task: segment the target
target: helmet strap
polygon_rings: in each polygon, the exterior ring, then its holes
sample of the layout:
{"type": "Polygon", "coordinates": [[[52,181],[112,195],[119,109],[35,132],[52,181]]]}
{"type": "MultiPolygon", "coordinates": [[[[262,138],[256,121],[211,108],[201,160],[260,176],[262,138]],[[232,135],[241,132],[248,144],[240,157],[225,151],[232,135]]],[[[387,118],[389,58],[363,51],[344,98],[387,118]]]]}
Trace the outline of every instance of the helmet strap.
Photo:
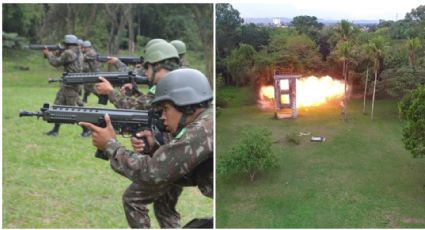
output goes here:
{"type": "Polygon", "coordinates": [[[164,61],[159,63],[159,65],[160,67],[165,69],[169,71],[172,71],[180,68],[179,61],[176,62],[172,60],[178,60],[176,59],[168,59],[164,61]]]}
{"type": "Polygon", "coordinates": [[[152,79],[150,83],[151,88],[153,85],[156,85],[155,82],[156,73],[159,72],[160,68],[160,66],[153,65],[152,69],[153,71],[152,75],[152,79]]]}
{"type": "Polygon", "coordinates": [[[173,136],[175,137],[179,135],[185,127],[185,124],[187,120],[188,116],[188,114],[184,113],[183,114],[179,121],[176,132],[173,136]]]}
{"type": "Polygon", "coordinates": [[[167,60],[154,64],[153,65],[153,73],[151,83],[153,85],[155,85],[155,81],[156,73],[160,71],[161,68],[163,68],[169,71],[172,71],[180,68],[179,64],[178,64],[174,62],[170,60],[172,59],[167,59],[167,60]]]}

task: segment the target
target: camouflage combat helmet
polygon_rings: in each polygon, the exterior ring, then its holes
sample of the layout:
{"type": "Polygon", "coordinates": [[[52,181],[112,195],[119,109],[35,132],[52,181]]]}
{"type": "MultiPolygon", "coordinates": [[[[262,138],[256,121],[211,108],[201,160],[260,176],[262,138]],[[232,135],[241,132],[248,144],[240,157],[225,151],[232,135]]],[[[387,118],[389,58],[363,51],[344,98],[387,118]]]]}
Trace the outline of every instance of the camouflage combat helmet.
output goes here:
{"type": "Polygon", "coordinates": [[[152,102],[152,104],[157,104],[164,101],[171,101],[174,105],[179,106],[184,106],[200,104],[212,100],[212,91],[209,83],[205,75],[199,71],[194,69],[187,68],[183,69],[180,69],[169,72],[165,77],[158,82],[156,89],[155,97],[152,102]]]}
{"type": "Polygon", "coordinates": [[[84,41],[82,44],[82,47],[85,48],[90,48],[91,46],[91,42],[87,40],[88,41],[84,41]]]}
{"type": "Polygon", "coordinates": [[[174,40],[170,42],[177,50],[179,55],[182,55],[186,53],[186,47],[185,43],[180,40],[174,40]]]}
{"type": "Polygon", "coordinates": [[[174,46],[167,42],[159,42],[149,46],[146,50],[144,58],[144,62],[145,68],[147,68],[147,64],[151,64],[160,62],[169,59],[176,59],[178,63],[179,57],[177,51],[174,47],[174,46]]]}
{"type": "Polygon", "coordinates": [[[70,34],[69,35],[65,35],[64,38],[64,39],[63,43],[66,44],[79,44],[78,38],[74,35],[70,34]]]}
{"type": "Polygon", "coordinates": [[[83,44],[83,40],[82,39],[78,39],[78,45],[82,46],[81,45],[83,44]]]}

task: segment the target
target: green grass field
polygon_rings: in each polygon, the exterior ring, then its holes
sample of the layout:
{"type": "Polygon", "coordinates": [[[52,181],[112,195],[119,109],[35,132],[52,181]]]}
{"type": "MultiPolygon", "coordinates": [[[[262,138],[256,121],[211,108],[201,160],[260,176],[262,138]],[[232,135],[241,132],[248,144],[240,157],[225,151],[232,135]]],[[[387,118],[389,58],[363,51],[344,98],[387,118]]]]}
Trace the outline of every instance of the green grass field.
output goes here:
{"type": "MultiPolygon", "coordinates": [[[[47,77],[60,77],[63,69],[54,69],[41,56],[41,52],[29,51],[10,54],[8,50],[3,50],[3,138],[2,142],[3,150],[3,228],[128,228],[122,207],[121,198],[130,181],[112,171],[108,162],[94,158],[95,147],[91,143],[91,138],[80,138],[81,128],[76,125],[63,125],[58,137],[50,137],[42,134],[51,129],[53,125],[34,118],[19,118],[18,114],[21,109],[29,111],[38,111],[44,102],[53,103],[59,85],[47,84],[47,77]],[[29,70],[22,70],[22,67],[29,67],[29,70]]],[[[185,188],[179,200],[177,209],[181,214],[181,224],[186,223],[196,217],[213,216],[213,201],[203,196],[196,187],[185,188]]],[[[93,107],[99,107],[96,96],[90,96],[88,106],[93,107]]],[[[150,205],[152,225],[153,229],[159,227],[154,216],[152,206],[150,205]]],[[[127,146],[131,146],[127,139],[119,138],[127,146]]]]}
{"type": "Polygon", "coordinates": [[[398,118],[397,102],[388,100],[377,101],[375,109],[375,120],[370,122],[370,113],[366,116],[362,115],[362,100],[351,101],[349,105],[349,122],[345,123],[340,119],[340,107],[336,105],[327,105],[319,108],[301,109],[297,119],[277,120],[273,119],[273,112],[262,112],[252,104],[252,90],[248,88],[237,89],[225,87],[221,93],[233,96],[234,100],[229,103],[229,107],[219,111],[216,122],[217,156],[224,153],[237,141],[242,127],[249,126],[267,127],[272,131],[274,143],[272,147],[278,158],[279,167],[259,174],[255,182],[251,183],[247,175],[217,176],[216,195],[216,223],[219,228],[374,228],[402,228],[406,227],[425,228],[425,158],[412,158],[411,154],[405,150],[401,141],[402,122],[398,118]],[[327,137],[324,143],[314,143],[309,141],[310,136],[302,136],[300,145],[290,144],[285,137],[290,132],[309,132],[313,135],[327,137]]]}

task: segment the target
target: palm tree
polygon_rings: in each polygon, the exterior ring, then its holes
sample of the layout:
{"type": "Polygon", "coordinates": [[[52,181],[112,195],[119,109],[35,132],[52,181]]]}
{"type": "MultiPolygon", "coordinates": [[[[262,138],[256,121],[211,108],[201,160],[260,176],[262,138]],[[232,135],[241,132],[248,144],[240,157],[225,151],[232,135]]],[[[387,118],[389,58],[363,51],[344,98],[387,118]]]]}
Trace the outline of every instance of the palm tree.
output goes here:
{"type": "Polygon", "coordinates": [[[347,113],[348,101],[347,88],[348,70],[349,72],[348,65],[351,60],[350,55],[351,57],[351,44],[349,43],[349,39],[352,35],[354,31],[352,24],[346,20],[342,20],[336,30],[336,34],[338,37],[338,41],[336,49],[336,54],[338,58],[343,64],[343,68],[342,72],[344,79],[344,91],[343,110],[342,112],[344,121],[347,121],[347,113]]]}
{"type": "Polygon", "coordinates": [[[354,30],[353,26],[349,21],[345,20],[341,20],[341,21],[339,25],[336,30],[338,36],[340,41],[346,41],[351,37],[354,32],[354,30]]]}
{"type": "Polygon", "coordinates": [[[374,64],[373,68],[374,72],[374,78],[375,76],[374,83],[373,94],[372,101],[371,116],[371,120],[373,120],[374,112],[375,94],[376,90],[377,76],[380,69],[382,67],[380,63],[382,63],[384,56],[385,41],[384,37],[380,36],[379,36],[372,39],[369,44],[373,55],[374,64]]]}
{"type": "Polygon", "coordinates": [[[368,64],[366,72],[365,86],[364,90],[363,107],[363,115],[366,115],[366,102],[367,88],[368,82],[369,68],[369,64],[368,64]]]}
{"type": "Polygon", "coordinates": [[[420,41],[418,37],[414,37],[416,38],[408,38],[406,44],[408,51],[408,56],[409,66],[414,67],[415,63],[415,54],[416,50],[421,48],[422,47],[420,41]]]}
{"type": "Polygon", "coordinates": [[[370,63],[373,61],[373,51],[370,45],[371,44],[366,44],[363,46],[364,52],[364,60],[366,60],[367,64],[367,66],[365,78],[365,83],[363,99],[363,115],[366,115],[366,100],[368,84],[368,80],[370,63]]]}
{"type": "Polygon", "coordinates": [[[343,109],[342,113],[344,121],[347,121],[347,107],[348,103],[347,86],[348,73],[349,69],[348,67],[350,62],[352,61],[351,54],[351,45],[348,41],[344,41],[339,43],[338,44],[334,54],[338,57],[338,60],[342,62],[342,74],[344,78],[344,92],[343,109]]]}

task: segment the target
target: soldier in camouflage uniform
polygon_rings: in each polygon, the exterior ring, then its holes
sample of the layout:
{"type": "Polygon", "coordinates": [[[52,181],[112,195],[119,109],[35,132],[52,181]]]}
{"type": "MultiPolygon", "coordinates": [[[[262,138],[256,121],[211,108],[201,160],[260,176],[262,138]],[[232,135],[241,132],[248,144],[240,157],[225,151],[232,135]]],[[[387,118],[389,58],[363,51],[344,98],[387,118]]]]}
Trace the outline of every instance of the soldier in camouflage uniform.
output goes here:
{"type": "MultiPolygon", "coordinates": [[[[121,90],[121,96],[113,92],[113,87],[106,80],[102,83],[98,83],[96,88],[99,92],[104,94],[108,93],[110,101],[114,103],[117,108],[136,109],[147,109],[151,108],[151,101],[154,97],[156,83],[166,75],[170,71],[179,67],[178,64],[178,54],[176,49],[172,45],[161,39],[156,39],[152,42],[149,42],[145,48],[145,68],[149,78],[153,82],[154,86],[151,87],[147,95],[141,95],[137,97],[132,97],[124,96],[124,85],[121,90]],[[164,43],[161,45],[158,43],[164,43]]],[[[159,220],[162,226],[174,227],[178,227],[179,215],[175,209],[178,199],[178,198],[182,191],[181,186],[175,185],[169,187],[168,191],[157,197],[153,200],[155,209],[155,213],[159,220]],[[170,223],[168,220],[178,220],[170,223]]],[[[162,140],[171,137],[165,133],[164,136],[157,137],[163,142],[162,140]]]]}
{"type": "MultiPolygon", "coordinates": [[[[65,51],[58,56],[56,56],[46,48],[42,50],[45,57],[52,66],[56,67],[63,66],[65,72],[73,73],[82,71],[83,56],[81,55],[79,46],[78,45],[78,38],[74,35],[64,35],[64,42],[65,51]]],[[[61,84],[59,91],[57,93],[54,104],[57,105],[84,106],[79,96],[81,89],[81,85],[69,85],[61,84]]],[[[57,136],[59,131],[60,124],[55,124],[53,129],[45,134],[52,136],[57,136]]],[[[86,137],[90,136],[90,130],[83,127],[83,131],[80,136],[86,137]]]]}
{"type": "MultiPolygon", "coordinates": [[[[90,41],[84,41],[81,46],[83,54],[83,72],[98,72],[99,70],[99,63],[96,59],[97,55],[96,51],[93,49],[90,41]]],[[[87,99],[90,94],[93,93],[97,96],[97,94],[94,88],[94,84],[84,84],[83,102],[87,104],[87,99]]]]}
{"type": "Polygon", "coordinates": [[[146,109],[150,108],[150,102],[155,94],[156,84],[160,79],[170,71],[174,70],[179,68],[179,59],[177,51],[170,43],[160,41],[151,45],[146,48],[144,66],[145,72],[151,83],[148,94],[144,95],[139,95],[136,97],[124,95],[125,89],[131,90],[131,84],[124,85],[119,92],[114,91],[113,86],[106,80],[102,78],[102,82],[96,84],[96,91],[101,95],[108,95],[109,100],[118,108],[129,109],[146,109]]]}
{"type": "Polygon", "coordinates": [[[141,63],[136,64],[134,67],[128,66],[116,57],[110,56],[108,56],[108,61],[106,62],[107,64],[115,66],[116,69],[120,72],[129,72],[131,71],[136,74],[142,76],[144,75],[144,71],[143,67],[141,63]]]}
{"type": "MultiPolygon", "coordinates": [[[[174,137],[161,146],[157,145],[150,131],[144,131],[137,133],[138,137],[144,137],[148,143],[150,154],[143,154],[137,153],[147,147],[143,144],[132,144],[136,152],[128,150],[117,141],[109,117],[105,115],[106,128],[101,128],[89,123],[79,123],[93,131],[93,144],[99,149],[104,151],[107,156],[114,171],[128,178],[133,182],[123,195],[124,210],[130,227],[135,228],[150,228],[150,220],[148,214],[147,204],[157,201],[163,194],[170,193],[170,187],[177,185],[196,185],[205,196],[213,198],[213,109],[209,107],[212,96],[211,88],[206,77],[199,71],[192,69],[179,69],[171,72],[158,83],[153,104],[162,108],[161,118],[168,132],[174,137]]],[[[162,198],[161,202],[154,203],[155,214],[162,228],[180,228],[179,220],[180,216],[174,209],[174,215],[170,215],[167,200],[162,198]]],[[[175,205],[173,200],[170,205],[175,205]]]]}
{"type": "Polygon", "coordinates": [[[179,55],[180,61],[180,66],[183,68],[189,68],[189,65],[185,57],[186,51],[187,49],[185,43],[180,40],[174,40],[170,42],[177,50],[179,55]]]}

